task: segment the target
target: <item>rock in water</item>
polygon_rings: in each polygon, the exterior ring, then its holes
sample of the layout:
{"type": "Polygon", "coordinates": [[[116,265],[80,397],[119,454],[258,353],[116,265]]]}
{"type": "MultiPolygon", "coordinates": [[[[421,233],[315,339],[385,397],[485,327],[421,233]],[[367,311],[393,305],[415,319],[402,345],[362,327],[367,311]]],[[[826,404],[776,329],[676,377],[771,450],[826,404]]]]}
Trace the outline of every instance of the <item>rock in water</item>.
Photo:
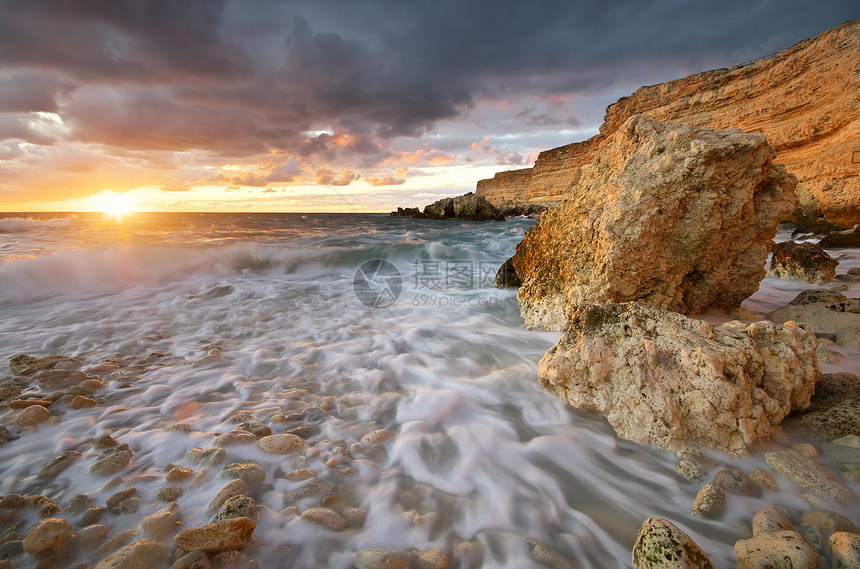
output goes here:
{"type": "Polygon", "coordinates": [[[818,553],[800,534],[793,531],[779,531],[758,536],[747,540],[740,540],[735,543],[735,551],[740,569],[818,569],[820,565],[820,557],[818,553]]]}
{"type": "Polygon", "coordinates": [[[426,206],[422,212],[412,214],[412,218],[441,220],[446,219],[458,219],[472,221],[504,221],[505,217],[495,206],[486,201],[485,197],[471,193],[451,198],[444,198],[426,206]]]}
{"type": "Polygon", "coordinates": [[[799,244],[792,241],[777,243],[773,248],[771,262],[768,274],[772,276],[805,281],[809,283],[823,283],[835,277],[839,262],[831,257],[821,246],[808,242],[799,244]]]}
{"type": "Polygon", "coordinates": [[[219,522],[182,530],[174,538],[174,545],[178,548],[188,551],[199,550],[206,552],[223,551],[242,547],[252,538],[256,523],[249,518],[240,517],[223,520],[219,522]]]}
{"type": "Polygon", "coordinates": [[[714,328],[704,322],[639,303],[581,306],[573,310],[569,330],[539,362],[539,380],[544,387],[578,408],[603,414],[621,438],[674,451],[686,445],[704,445],[740,455],[756,440],[769,438],[772,430],[790,411],[807,409],[819,373],[815,353],[817,342],[812,332],[791,323],[781,326],[763,320],[749,325],[734,321],[714,328]]]}
{"type": "Polygon", "coordinates": [[[685,533],[669,521],[659,518],[648,518],[640,529],[633,550],[633,565],[635,569],[713,569],[712,564],[698,545],[685,533]]]}
{"type": "Polygon", "coordinates": [[[160,567],[162,563],[170,554],[170,548],[157,541],[147,539],[136,541],[123,547],[95,565],[92,569],[149,569],[160,567]]]}
{"type": "Polygon", "coordinates": [[[526,327],[563,330],[574,305],[637,301],[683,313],[697,313],[712,307],[732,309],[757,290],[778,223],[794,209],[796,179],[781,166],[773,164],[775,151],[762,134],[745,134],[736,130],[720,131],[664,123],[641,117],[632,117],[613,135],[612,142],[590,166],[582,169],[563,203],[546,212],[539,223],[527,231],[514,256],[514,266],[523,283],[517,296],[526,327]]]}

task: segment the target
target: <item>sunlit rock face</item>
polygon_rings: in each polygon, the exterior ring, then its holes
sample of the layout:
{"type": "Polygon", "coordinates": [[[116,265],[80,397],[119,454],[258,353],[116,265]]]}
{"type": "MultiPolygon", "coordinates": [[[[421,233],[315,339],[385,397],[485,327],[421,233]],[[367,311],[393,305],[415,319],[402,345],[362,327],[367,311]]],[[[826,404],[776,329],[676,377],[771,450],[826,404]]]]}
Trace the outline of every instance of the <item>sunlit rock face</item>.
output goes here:
{"type": "Polygon", "coordinates": [[[523,283],[517,296],[526,327],[564,331],[571,311],[577,305],[636,301],[682,313],[697,313],[712,307],[732,309],[758,289],[778,222],[794,208],[796,179],[773,161],[775,154],[763,135],[704,129],[662,123],[643,117],[634,117],[613,135],[603,154],[581,170],[581,176],[565,201],[545,213],[539,224],[528,230],[512,261],[523,283]]]}
{"type": "Polygon", "coordinates": [[[477,193],[496,205],[518,197],[521,201],[548,204],[560,203],[578,182],[581,172],[605,151],[606,144],[630,117],[641,114],[662,121],[719,129],[738,128],[746,132],[765,133],[777,152],[776,162],[784,164],[800,181],[798,188],[807,215],[819,215],[846,228],[860,222],[860,98],[860,21],[853,21],[816,36],[774,56],[744,65],[700,73],[681,79],[642,88],[608,107],[600,134],[586,141],[544,151],[540,154],[530,175],[528,169],[501,174],[478,183],[477,193]]]}
{"type": "Polygon", "coordinates": [[[676,451],[685,446],[708,446],[734,454],[744,454],[754,442],[766,439],[789,412],[807,409],[819,375],[815,352],[818,343],[813,333],[794,323],[779,325],[764,320],[749,325],[734,321],[714,328],[702,321],[638,303],[581,306],[574,311],[568,331],[539,362],[539,378],[542,386],[577,408],[603,415],[621,438],[676,451]]]}

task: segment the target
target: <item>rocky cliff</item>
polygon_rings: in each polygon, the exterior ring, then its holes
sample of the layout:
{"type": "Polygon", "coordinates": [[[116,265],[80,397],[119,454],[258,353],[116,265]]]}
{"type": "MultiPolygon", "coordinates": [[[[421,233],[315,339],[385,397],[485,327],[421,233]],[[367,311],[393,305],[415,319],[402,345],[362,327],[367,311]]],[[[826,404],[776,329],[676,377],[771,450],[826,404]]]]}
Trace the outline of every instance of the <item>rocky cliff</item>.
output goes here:
{"type": "Polygon", "coordinates": [[[608,107],[600,133],[591,139],[542,152],[532,169],[501,172],[491,179],[478,181],[477,192],[496,206],[517,198],[528,203],[558,204],[579,180],[583,167],[589,165],[604,152],[614,133],[631,117],[639,114],[665,122],[678,122],[692,126],[721,129],[738,128],[746,132],[764,133],[777,152],[775,162],[784,164],[799,179],[798,194],[802,208],[845,227],[860,223],[860,62],[860,21],[852,21],[796,45],[774,56],[743,65],[701,73],[681,79],[643,88],[608,107]]]}

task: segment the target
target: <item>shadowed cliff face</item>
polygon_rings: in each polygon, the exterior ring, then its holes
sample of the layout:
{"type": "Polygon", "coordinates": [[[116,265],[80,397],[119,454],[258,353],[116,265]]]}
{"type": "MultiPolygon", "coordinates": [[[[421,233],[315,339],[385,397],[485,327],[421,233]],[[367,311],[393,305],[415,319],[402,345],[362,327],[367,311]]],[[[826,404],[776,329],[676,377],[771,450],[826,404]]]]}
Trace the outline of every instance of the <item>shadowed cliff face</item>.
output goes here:
{"type": "Polygon", "coordinates": [[[559,204],[579,181],[583,167],[589,165],[605,151],[605,145],[628,118],[639,114],[662,121],[717,129],[738,128],[746,132],[764,133],[777,152],[776,163],[784,164],[799,179],[798,194],[802,200],[813,200],[823,217],[839,225],[850,226],[860,222],[860,62],[860,21],[853,21],[816,36],[772,57],[741,66],[705,72],[674,81],[641,88],[608,108],[599,134],[592,139],[541,152],[529,177],[527,170],[499,173],[492,179],[479,181],[477,192],[494,204],[507,202],[519,193],[528,202],[559,204]]]}

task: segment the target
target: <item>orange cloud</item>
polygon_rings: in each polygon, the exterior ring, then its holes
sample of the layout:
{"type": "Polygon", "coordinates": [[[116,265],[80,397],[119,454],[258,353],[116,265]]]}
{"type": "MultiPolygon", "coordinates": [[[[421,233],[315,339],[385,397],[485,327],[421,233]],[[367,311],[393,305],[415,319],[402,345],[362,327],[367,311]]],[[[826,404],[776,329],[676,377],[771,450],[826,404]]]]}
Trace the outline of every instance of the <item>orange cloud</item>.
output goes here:
{"type": "Polygon", "coordinates": [[[339,173],[328,167],[320,167],[316,172],[317,184],[321,185],[340,186],[346,186],[360,177],[358,174],[351,172],[345,168],[339,173]]]}
{"type": "Polygon", "coordinates": [[[388,165],[399,163],[413,165],[421,163],[428,163],[434,165],[441,165],[456,161],[455,156],[436,149],[431,150],[419,150],[412,152],[401,152],[394,158],[389,159],[384,162],[388,165]]]}

